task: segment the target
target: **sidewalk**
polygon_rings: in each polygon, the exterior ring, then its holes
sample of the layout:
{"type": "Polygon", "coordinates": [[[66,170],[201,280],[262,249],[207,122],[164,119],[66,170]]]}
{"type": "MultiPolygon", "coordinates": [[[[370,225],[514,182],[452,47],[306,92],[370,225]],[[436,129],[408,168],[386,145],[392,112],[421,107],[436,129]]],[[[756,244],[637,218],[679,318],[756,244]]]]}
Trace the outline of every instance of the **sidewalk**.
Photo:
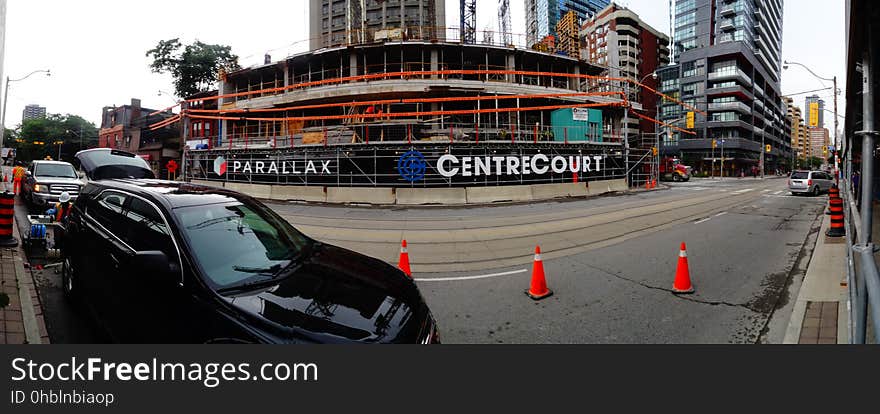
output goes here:
{"type": "MultiPolygon", "coordinates": [[[[0,309],[0,344],[47,344],[49,341],[40,303],[31,272],[25,269],[24,265],[26,257],[19,243],[18,247],[0,249],[0,292],[8,297],[8,305],[0,309]]],[[[13,222],[14,234],[20,241],[17,223],[13,222]]],[[[0,306],[7,301],[0,300],[0,306]]]]}
{"type": "Polygon", "coordinates": [[[783,340],[784,344],[848,344],[848,312],[847,305],[848,293],[846,285],[842,284],[846,279],[846,246],[844,238],[828,238],[824,235],[830,225],[830,216],[824,215],[817,242],[801,287],[783,340]]]}

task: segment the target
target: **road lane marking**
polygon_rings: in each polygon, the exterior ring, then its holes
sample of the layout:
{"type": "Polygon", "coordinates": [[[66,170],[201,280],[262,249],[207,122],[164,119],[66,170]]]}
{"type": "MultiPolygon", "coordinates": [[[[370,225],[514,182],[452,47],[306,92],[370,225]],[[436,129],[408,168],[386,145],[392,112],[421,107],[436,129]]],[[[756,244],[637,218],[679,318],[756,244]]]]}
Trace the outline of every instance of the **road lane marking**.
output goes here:
{"type": "Polygon", "coordinates": [[[725,212],[722,212],[717,214],[713,217],[720,217],[729,213],[725,212]]]}
{"type": "Polygon", "coordinates": [[[778,191],[773,194],[775,195],[779,195],[783,193],[783,191],[778,191]]]}
{"type": "Polygon", "coordinates": [[[413,280],[420,282],[434,282],[455,281],[459,281],[474,280],[492,278],[520,274],[528,272],[528,269],[520,269],[520,270],[498,273],[484,275],[474,276],[457,277],[441,278],[417,278],[413,280]]]}
{"type": "Polygon", "coordinates": [[[710,220],[711,220],[711,216],[710,218],[706,218],[696,222],[693,224],[701,224],[706,222],[710,220]]]}
{"type": "Polygon", "coordinates": [[[750,189],[745,189],[732,192],[735,194],[742,194],[753,191],[755,190],[752,188],[748,188],[750,189]]]}

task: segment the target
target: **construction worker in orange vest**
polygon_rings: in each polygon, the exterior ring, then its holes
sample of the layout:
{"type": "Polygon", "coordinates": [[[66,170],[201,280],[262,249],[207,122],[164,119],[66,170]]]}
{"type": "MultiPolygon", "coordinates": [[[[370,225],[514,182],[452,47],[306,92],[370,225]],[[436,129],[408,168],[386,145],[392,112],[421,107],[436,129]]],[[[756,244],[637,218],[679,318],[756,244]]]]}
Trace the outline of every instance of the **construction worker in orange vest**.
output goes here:
{"type": "Polygon", "coordinates": [[[21,180],[25,177],[26,171],[21,162],[18,162],[13,169],[13,178],[14,184],[13,189],[13,193],[16,194],[20,191],[21,187],[21,180]]]}
{"type": "Polygon", "coordinates": [[[68,192],[62,192],[59,198],[59,202],[55,204],[54,208],[47,210],[46,214],[53,216],[56,222],[62,222],[62,220],[66,218],[70,211],[71,207],[70,203],[71,197],[68,192]]]}

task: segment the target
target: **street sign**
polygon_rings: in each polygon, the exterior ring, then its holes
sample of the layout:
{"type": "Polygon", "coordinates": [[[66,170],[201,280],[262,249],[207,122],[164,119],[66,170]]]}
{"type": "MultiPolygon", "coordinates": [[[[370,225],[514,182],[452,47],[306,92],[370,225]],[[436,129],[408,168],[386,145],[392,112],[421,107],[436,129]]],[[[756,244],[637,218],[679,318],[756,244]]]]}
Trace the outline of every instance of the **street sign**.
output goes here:
{"type": "Polygon", "coordinates": [[[689,129],[693,129],[695,126],[695,113],[693,112],[687,112],[686,123],[686,127],[689,129]]]}

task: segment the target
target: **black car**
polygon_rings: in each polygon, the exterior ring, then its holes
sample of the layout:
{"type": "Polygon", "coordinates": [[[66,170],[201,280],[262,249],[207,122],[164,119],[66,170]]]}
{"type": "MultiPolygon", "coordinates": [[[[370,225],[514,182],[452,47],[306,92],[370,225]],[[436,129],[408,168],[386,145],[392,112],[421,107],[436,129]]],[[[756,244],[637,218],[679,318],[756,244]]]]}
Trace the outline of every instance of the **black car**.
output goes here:
{"type": "Polygon", "coordinates": [[[64,293],[78,304],[86,304],[114,341],[133,343],[439,343],[435,322],[414,282],[400,270],[373,258],[308,238],[256,199],[239,193],[211,187],[153,179],[147,163],[130,153],[98,148],[77,153],[77,163],[89,180],[75,203],[67,222],[62,248],[63,258],[62,274],[64,293]]]}

